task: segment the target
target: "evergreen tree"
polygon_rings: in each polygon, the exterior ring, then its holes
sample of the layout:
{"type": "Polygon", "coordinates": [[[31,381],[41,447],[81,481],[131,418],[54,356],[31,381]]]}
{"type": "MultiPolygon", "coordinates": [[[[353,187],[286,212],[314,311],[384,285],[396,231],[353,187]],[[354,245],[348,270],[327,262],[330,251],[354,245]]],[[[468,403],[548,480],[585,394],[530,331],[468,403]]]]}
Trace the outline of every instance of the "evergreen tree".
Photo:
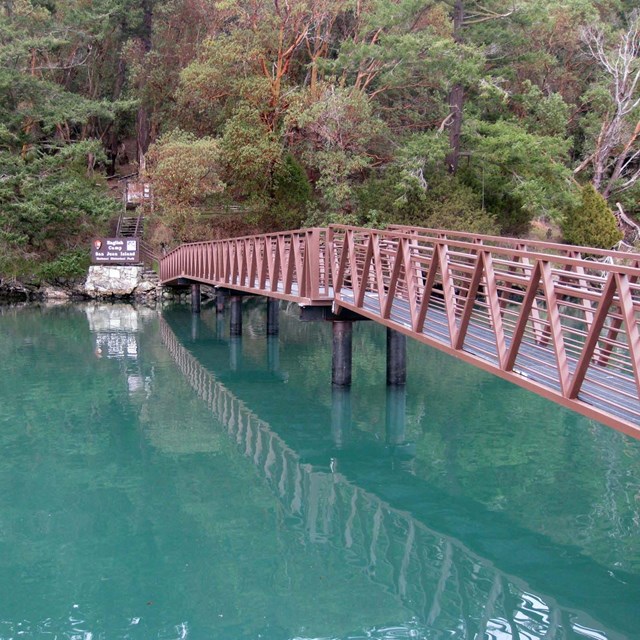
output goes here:
{"type": "Polygon", "coordinates": [[[589,183],[583,187],[582,192],[581,204],[570,211],[567,215],[562,227],[564,239],[571,244],[583,246],[609,249],[622,239],[622,234],[617,227],[616,220],[606,201],[597,191],[593,185],[589,183]]]}

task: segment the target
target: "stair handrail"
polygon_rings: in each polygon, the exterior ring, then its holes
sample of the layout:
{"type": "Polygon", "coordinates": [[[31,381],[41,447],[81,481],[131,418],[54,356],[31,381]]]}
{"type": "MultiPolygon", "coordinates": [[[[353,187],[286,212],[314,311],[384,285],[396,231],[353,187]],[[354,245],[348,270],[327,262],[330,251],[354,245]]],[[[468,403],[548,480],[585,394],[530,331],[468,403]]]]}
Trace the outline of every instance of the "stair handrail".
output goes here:
{"type": "Polygon", "coordinates": [[[142,263],[153,268],[156,264],[159,270],[160,256],[156,253],[151,245],[147,242],[141,238],[138,238],[140,251],[140,258],[142,263]]]}

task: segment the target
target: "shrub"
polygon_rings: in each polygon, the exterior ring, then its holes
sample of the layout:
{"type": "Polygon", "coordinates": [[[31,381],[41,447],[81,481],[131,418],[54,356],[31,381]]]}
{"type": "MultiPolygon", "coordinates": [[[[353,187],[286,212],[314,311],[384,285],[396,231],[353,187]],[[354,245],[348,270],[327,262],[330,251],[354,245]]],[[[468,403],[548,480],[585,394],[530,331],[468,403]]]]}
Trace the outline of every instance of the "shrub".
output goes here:
{"type": "Polygon", "coordinates": [[[622,239],[623,235],[617,226],[616,220],[606,201],[590,183],[582,188],[581,204],[569,211],[562,226],[563,235],[566,242],[576,245],[609,249],[622,239]]]}
{"type": "Polygon", "coordinates": [[[472,188],[460,181],[457,177],[436,173],[426,177],[427,189],[403,180],[402,174],[390,172],[382,178],[370,179],[359,191],[360,217],[368,219],[373,218],[385,222],[479,233],[496,234],[499,229],[494,217],[482,207],[481,196],[472,188]]]}
{"type": "Polygon", "coordinates": [[[60,254],[55,260],[40,265],[37,275],[46,281],[53,282],[65,278],[70,278],[82,276],[86,274],[90,261],[90,256],[88,250],[84,249],[77,249],[60,254]]]}

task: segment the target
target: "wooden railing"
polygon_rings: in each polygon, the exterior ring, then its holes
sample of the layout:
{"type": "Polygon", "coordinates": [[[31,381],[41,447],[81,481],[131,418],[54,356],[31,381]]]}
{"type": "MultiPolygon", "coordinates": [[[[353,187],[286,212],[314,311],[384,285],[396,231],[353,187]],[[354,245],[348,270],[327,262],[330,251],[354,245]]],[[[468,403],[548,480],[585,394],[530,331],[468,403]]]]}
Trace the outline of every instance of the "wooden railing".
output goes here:
{"type": "Polygon", "coordinates": [[[343,307],[379,321],[601,421],[640,437],[640,334],[637,326],[640,309],[639,255],[594,250],[592,256],[607,259],[601,262],[581,257],[578,249],[544,242],[530,247],[520,241],[404,227],[383,231],[335,225],[331,230],[330,239],[334,261],[335,308],[343,307]]]}
{"type": "Polygon", "coordinates": [[[165,256],[161,262],[160,277],[164,284],[173,284],[182,279],[186,279],[218,286],[225,286],[235,290],[266,295],[307,304],[330,304],[333,299],[333,292],[330,285],[329,252],[327,242],[328,229],[309,229],[303,230],[230,239],[217,241],[186,244],[175,249],[165,256]]]}
{"type": "Polygon", "coordinates": [[[164,284],[197,282],[294,301],[304,305],[333,305],[335,314],[343,308],[379,322],[636,437],[640,435],[640,255],[421,228],[395,227],[385,231],[337,225],[329,227],[182,245],[161,260],[160,277],[164,284]]]}

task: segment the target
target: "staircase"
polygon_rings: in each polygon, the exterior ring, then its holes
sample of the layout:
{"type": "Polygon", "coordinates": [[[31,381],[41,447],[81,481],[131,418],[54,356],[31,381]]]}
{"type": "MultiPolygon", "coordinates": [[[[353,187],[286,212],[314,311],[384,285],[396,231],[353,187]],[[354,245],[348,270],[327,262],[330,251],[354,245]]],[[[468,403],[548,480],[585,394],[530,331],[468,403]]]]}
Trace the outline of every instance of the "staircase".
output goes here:
{"type": "Polygon", "coordinates": [[[118,237],[140,237],[143,235],[144,219],[143,215],[133,216],[126,216],[122,213],[118,220],[116,235],[118,237]]]}
{"type": "Polygon", "coordinates": [[[140,253],[140,263],[145,265],[144,279],[155,284],[157,286],[161,286],[156,274],[151,268],[159,263],[159,258],[150,246],[143,240],[144,228],[144,217],[143,212],[146,207],[140,205],[150,204],[153,212],[153,205],[150,184],[142,182],[133,182],[130,178],[137,178],[137,174],[133,174],[125,180],[123,195],[123,209],[118,219],[116,230],[116,238],[138,238],[140,253]]]}
{"type": "Polygon", "coordinates": [[[142,280],[143,280],[155,285],[156,289],[161,286],[160,280],[158,274],[154,270],[149,268],[145,266],[142,276],[142,280]]]}

